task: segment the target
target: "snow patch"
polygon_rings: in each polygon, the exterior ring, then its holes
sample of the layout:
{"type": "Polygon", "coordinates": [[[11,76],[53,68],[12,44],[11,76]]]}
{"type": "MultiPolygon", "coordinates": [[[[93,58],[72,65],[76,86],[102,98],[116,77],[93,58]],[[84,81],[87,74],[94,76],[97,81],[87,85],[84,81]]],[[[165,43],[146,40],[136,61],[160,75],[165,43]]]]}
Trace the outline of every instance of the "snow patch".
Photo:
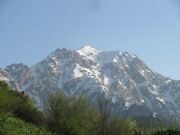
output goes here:
{"type": "Polygon", "coordinates": [[[132,105],[131,104],[130,102],[125,102],[125,107],[128,108],[132,105]]]}
{"type": "Polygon", "coordinates": [[[121,84],[123,83],[118,80],[119,85],[123,85],[121,84]]]}
{"type": "Polygon", "coordinates": [[[144,69],[140,69],[139,72],[142,76],[145,76],[145,70],[144,69]]]}
{"type": "Polygon", "coordinates": [[[9,79],[5,77],[0,77],[0,81],[9,81],[9,79]]]}
{"type": "Polygon", "coordinates": [[[164,99],[160,97],[156,97],[157,101],[158,100],[164,104],[165,104],[165,100],[164,99]]]}
{"type": "Polygon", "coordinates": [[[142,98],[141,102],[144,103],[145,102],[142,98]]]}
{"type": "Polygon", "coordinates": [[[137,56],[133,54],[132,53],[131,57],[136,58],[137,58],[137,56]]]}
{"type": "Polygon", "coordinates": [[[84,46],[84,47],[76,51],[80,54],[80,55],[85,56],[85,57],[94,61],[95,61],[96,56],[97,56],[100,51],[99,51],[94,48],[90,46],[84,46]]]}
{"type": "Polygon", "coordinates": [[[83,76],[82,72],[80,70],[82,69],[79,64],[76,64],[76,66],[73,72],[74,72],[74,78],[78,78],[83,76]]]}
{"type": "Polygon", "coordinates": [[[156,118],[157,117],[157,113],[155,112],[153,112],[153,117],[156,118]]]}
{"type": "Polygon", "coordinates": [[[172,82],[172,80],[168,79],[168,80],[164,82],[167,84],[168,84],[172,82]]]}
{"type": "Polygon", "coordinates": [[[117,58],[114,58],[113,61],[114,63],[118,63],[118,62],[117,58]]]}
{"type": "Polygon", "coordinates": [[[152,91],[150,90],[151,93],[155,95],[159,95],[158,94],[156,91],[152,91]]]}
{"type": "Polygon", "coordinates": [[[109,84],[109,78],[105,76],[104,79],[104,83],[107,87],[109,84]]]}
{"type": "Polygon", "coordinates": [[[157,86],[156,85],[152,85],[154,89],[157,89],[157,86]]]}
{"type": "Polygon", "coordinates": [[[129,68],[129,65],[125,64],[125,67],[128,68],[129,68]]]}

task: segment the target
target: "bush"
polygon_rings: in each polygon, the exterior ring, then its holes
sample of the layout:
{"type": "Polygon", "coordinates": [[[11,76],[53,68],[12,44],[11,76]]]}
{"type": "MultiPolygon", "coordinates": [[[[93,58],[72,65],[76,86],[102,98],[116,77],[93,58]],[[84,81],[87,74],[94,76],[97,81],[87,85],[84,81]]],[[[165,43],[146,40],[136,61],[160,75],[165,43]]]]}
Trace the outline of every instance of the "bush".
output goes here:
{"type": "Polygon", "coordinates": [[[48,128],[52,131],[58,133],[56,134],[75,135],[86,135],[90,134],[90,132],[92,125],[92,121],[91,123],[93,116],[93,109],[91,109],[87,103],[87,102],[83,97],[77,98],[73,97],[69,97],[63,94],[64,93],[58,93],[60,94],[53,95],[50,97],[45,107],[45,110],[47,118],[48,124],[48,128]]]}
{"type": "Polygon", "coordinates": [[[35,107],[30,99],[22,93],[15,91],[11,90],[8,86],[8,85],[3,82],[0,81],[0,112],[8,113],[14,116],[22,119],[28,122],[29,122],[33,123],[37,125],[41,125],[43,122],[43,114],[35,107]]]}
{"type": "Polygon", "coordinates": [[[12,101],[8,106],[8,113],[9,111],[12,115],[13,113],[13,116],[20,118],[23,120],[25,120],[27,122],[33,123],[37,125],[39,125],[43,124],[43,115],[38,109],[33,106],[33,104],[27,101],[28,102],[24,102],[21,100],[14,100],[13,104],[12,101]]]}
{"type": "Polygon", "coordinates": [[[180,132],[176,130],[172,129],[169,129],[165,130],[160,130],[155,132],[154,135],[180,135],[180,132]]]}
{"type": "Polygon", "coordinates": [[[133,135],[136,127],[136,122],[128,118],[123,118],[118,115],[115,115],[115,112],[113,112],[114,108],[113,109],[113,104],[107,99],[106,99],[105,95],[100,95],[102,96],[97,97],[96,109],[97,115],[98,117],[96,118],[97,120],[95,124],[95,129],[94,134],[97,135],[133,135]]]}
{"type": "Polygon", "coordinates": [[[3,124],[3,129],[1,130],[2,132],[1,131],[0,135],[56,135],[54,134],[53,134],[42,128],[39,128],[32,124],[30,124],[16,118],[11,117],[7,116],[9,117],[6,116],[6,119],[3,124]]]}
{"type": "Polygon", "coordinates": [[[56,134],[75,135],[128,135],[133,135],[136,124],[133,120],[129,119],[121,118],[118,116],[114,116],[112,112],[110,106],[109,101],[104,99],[105,98],[99,98],[97,107],[92,108],[85,98],[81,97],[77,98],[73,97],[69,97],[62,93],[58,93],[60,94],[53,95],[50,97],[46,105],[45,106],[45,110],[48,123],[48,128],[52,131],[58,133],[56,134]]]}

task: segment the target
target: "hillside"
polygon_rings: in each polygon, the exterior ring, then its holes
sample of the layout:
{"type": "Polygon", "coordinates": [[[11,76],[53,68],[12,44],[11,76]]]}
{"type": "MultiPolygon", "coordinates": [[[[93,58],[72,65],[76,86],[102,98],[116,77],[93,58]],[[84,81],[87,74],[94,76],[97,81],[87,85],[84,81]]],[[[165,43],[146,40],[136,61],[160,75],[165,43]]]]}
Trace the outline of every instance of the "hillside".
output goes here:
{"type": "Polygon", "coordinates": [[[53,135],[49,132],[47,132],[47,130],[39,128],[40,127],[42,127],[42,123],[37,122],[41,120],[41,113],[35,108],[31,102],[31,100],[22,92],[15,91],[11,90],[5,82],[0,81],[0,135],[53,135]]]}
{"type": "Polygon", "coordinates": [[[51,133],[44,129],[39,128],[36,126],[32,124],[27,123],[19,119],[11,117],[0,115],[0,131],[1,135],[55,135],[51,133]]]}
{"type": "Polygon", "coordinates": [[[146,118],[134,120],[129,118],[124,118],[117,115],[112,111],[113,107],[110,101],[102,97],[98,100],[95,108],[87,101],[85,97],[75,97],[67,96],[62,93],[56,93],[55,95],[51,95],[48,100],[45,112],[41,112],[36,109],[29,98],[22,92],[11,90],[5,82],[0,81],[0,135],[56,135],[51,133],[70,135],[127,135],[175,135],[180,133],[176,130],[176,125],[171,126],[171,125],[166,126],[162,123],[156,119],[144,119],[146,118]]]}

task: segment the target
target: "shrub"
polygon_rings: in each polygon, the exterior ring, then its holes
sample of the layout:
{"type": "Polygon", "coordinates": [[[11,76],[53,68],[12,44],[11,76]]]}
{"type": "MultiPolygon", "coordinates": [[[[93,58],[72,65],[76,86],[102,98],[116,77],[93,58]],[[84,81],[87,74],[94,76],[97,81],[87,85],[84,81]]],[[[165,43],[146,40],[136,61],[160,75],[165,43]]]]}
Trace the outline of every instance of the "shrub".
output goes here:
{"type": "Polygon", "coordinates": [[[34,105],[30,99],[26,96],[24,96],[24,94],[17,91],[14,91],[9,88],[8,85],[3,82],[0,82],[0,112],[9,113],[16,117],[20,118],[28,122],[35,123],[33,124],[41,125],[43,122],[43,115],[34,105]]]}
{"type": "Polygon", "coordinates": [[[166,130],[160,130],[155,132],[154,135],[180,135],[180,132],[174,129],[168,129],[166,130]]]}
{"type": "Polygon", "coordinates": [[[87,103],[87,101],[82,97],[77,98],[73,97],[69,97],[63,94],[64,93],[58,93],[60,94],[53,95],[50,97],[45,107],[45,110],[48,121],[48,128],[52,131],[58,133],[56,134],[75,135],[88,135],[91,129],[92,125],[91,120],[92,122],[93,114],[93,110],[91,109],[87,103]]]}

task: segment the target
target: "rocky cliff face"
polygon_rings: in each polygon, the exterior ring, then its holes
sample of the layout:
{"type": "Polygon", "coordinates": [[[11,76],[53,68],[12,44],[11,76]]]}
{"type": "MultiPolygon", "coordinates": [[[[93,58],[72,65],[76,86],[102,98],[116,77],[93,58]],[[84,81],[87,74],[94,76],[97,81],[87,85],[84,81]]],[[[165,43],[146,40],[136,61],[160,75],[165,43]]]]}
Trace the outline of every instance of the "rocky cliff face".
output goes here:
{"type": "Polygon", "coordinates": [[[151,116],[156,117],[160,116],[169,117],[173,115],[179,118],[180,116],[180,95],[180,81],[176,81],[154,72],[146,66],[146,64],[136,56],[122,51],[108,51],[110,52],[99,51],[89,45],[77,50],[63,49],[58,49],[40,62],[30,67],[22,64],[15,64],[8,66],[3,70],[0,70],[0,78],[4,77],[8,80],[12,80],[18,85],[20,89],[28,93],[37,104],[41,106],[49,93],[52,93],[63,90],[66,94],[78,96],[83,94],[89,97],[92,101],[100,94],[105,94],[107,98],[109,98],[115,106],[117,111],[124,115],[137,116],[151,116]]]}
{"type": "Polygon", "coordinates": [[[3,69],[0,68],[0,81],[4,81],[5,82],[11,87],[15,90],[20,90],[20,88],[16,81],[10,76],[8,72],[7,72],[3,69]]]}

